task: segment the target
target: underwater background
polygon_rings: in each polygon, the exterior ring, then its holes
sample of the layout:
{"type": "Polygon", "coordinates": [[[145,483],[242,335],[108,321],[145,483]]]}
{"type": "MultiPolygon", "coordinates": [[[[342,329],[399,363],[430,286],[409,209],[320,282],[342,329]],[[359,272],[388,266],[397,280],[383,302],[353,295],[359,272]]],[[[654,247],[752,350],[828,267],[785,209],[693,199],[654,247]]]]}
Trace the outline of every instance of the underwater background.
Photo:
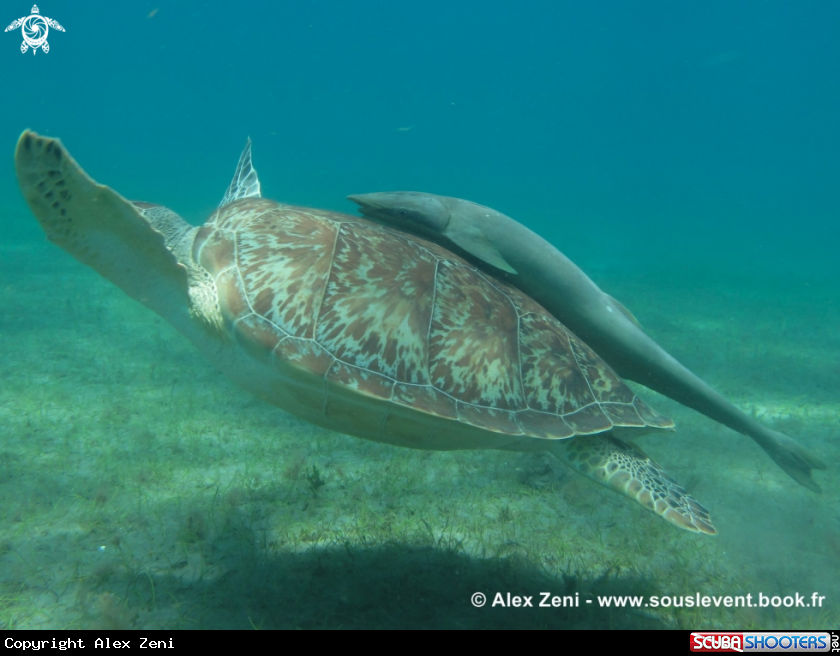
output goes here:
{"type": "MultiPolygon", "coordinates": [[[[840,4],[825,2],[632,2],[335,0],[253,3],[174,1],[114,3],[49,0],[38,9],[67,30],[48,32],[49,52],[21,53],[19,27],[0,38],[0,628],[837,628],[840,624],[840,501],[838,439],[840,432],[840,4]],[[200,225],[222,198],[248,135],[265,196],[279,201],[355,213],[347,194],[391,190],[416,190],[466,198],[500,210],[543,235],[635,314],[654,339],[738,406],[807,446],[829,466],[816,474],[822,495],[798,486],[746,438],[655,393],[634,386],[651,406],[675,419],[677,432],[640,437],[639,444],[711,511],[719,536],[683,533],[631,502],[578,476],[548,455],[485,451],[415,452],[330,433],[264,404],[227,382],[171,326],[44,239],[17,187],[13,163],[15,141],[24,128],[61,139],[88,174],[129,198],[161,203],[200,225]],[[612,595],[747,595],[826,597],[820,607],[605,608],[595,604],[549,609],[472,607],[472,593],[534,595],[544,591],[591,600],[612,595]]],[[[2,26],[32,12],[28,1],[3,2],[2,26]]]]}

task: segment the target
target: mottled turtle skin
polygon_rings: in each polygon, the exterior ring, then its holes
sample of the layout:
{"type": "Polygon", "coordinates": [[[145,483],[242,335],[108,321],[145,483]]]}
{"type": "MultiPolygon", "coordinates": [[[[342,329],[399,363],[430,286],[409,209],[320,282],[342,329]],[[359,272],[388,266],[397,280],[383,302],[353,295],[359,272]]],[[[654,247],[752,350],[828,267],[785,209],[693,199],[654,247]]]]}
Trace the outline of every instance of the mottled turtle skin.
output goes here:
{"type": "Polygon", "coordinates": [[[355,216],[287,205],[262,198],[248,144],[222,204],[201,227],[190,226],[170,209],[150,203],[131,202],[89,178],[58,141],[26,131],[17,144],[16,167],[21,190],[48,238],[172,323],[233,380],[261,398],[315,424],[363,438],[414,448],[441,450],[483,448],[548,451],[580,473],[635,500],[683,529],[715,534],[707,512],[636,446],[619,438],[653,429],[671,429],[672,421],[654,412],[586,345],[529,296],[480,270],[438,244],[355,216]]]}

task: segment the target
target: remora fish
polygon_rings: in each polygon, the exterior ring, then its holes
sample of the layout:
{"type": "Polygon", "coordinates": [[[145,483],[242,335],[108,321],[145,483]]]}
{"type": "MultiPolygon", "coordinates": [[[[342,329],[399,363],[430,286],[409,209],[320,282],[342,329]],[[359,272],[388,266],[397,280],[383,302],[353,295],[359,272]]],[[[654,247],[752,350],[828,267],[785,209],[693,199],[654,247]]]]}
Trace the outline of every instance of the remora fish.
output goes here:
{"type": "Polygon", "coordinates": [[[381,192],[347,196],[358,205],[361,215],[419,234],[441,244],[453,243],[478,260],[506,273],[500,276],[536,300],[595,350],[620,376],[640,383],[679,402],[736,431],[751,437],[787,473],[801,485],[819,493],[820,489],[811,476],[811,469],[826,469],[825,465],[805,448],[788,436],[764,426],[738,409],[668,353],[644,332],[634,317],[623,305],[600,289],[584,272],[553,246],[534,232],[502,213],[467,200],[418,192],[381,192]]]}

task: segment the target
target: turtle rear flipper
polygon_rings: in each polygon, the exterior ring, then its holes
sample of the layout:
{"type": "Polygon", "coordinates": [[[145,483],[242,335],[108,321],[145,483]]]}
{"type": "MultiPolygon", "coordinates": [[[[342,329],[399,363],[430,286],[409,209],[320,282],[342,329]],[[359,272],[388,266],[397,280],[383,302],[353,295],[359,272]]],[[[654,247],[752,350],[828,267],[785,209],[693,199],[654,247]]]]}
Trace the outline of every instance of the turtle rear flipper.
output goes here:
{"type": "Polygon", "coordinates": [[[608,433],[579,437],[555,442],[552,453],[571,468],[594,481],[636,500],[639,504],[661,516],[672,524],[689,531],[713,535],[717,533],[705,508],[663,471],[661,467],[636,446],[622,441],[608,433]]]}
{"type": "Polygon", "coordinates": [[[163,235],[145,219],[140,209],[106,186],[100,185],[87,176],[58,140],[44,137],[27,130],[19,138],[15,155],[16,172],[22,193],[48,238],[76,258],[116,284],[128,294],[179,326],[189,319],[189,298],[187,271],[167,246],[163,235]]]}

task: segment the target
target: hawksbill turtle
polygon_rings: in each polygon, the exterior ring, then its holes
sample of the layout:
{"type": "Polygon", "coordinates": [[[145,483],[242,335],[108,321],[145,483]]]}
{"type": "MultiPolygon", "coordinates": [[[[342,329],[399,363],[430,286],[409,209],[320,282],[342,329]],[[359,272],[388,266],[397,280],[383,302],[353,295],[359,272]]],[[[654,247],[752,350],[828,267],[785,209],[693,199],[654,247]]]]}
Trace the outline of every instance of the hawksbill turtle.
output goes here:
{"type": "Polygon", "coordinates": [[[49,239],[174,325],[232,380],[266,401],[315,424],[357,437],[418,449],[445,450],[464,449],[545,450],[590,479],[627,496],[677,526],[697,533],[716,534],[708,512],[629,439],[648,430],[673,429],[673,422],[648,407],[594,351],[530,297],[437,244],[360,217],[283,204],[262,198],[248,143],[220,207],[200,226],[191,226],[170,209],[151,203],[130,201],[88,177],[58,141],[25,130],[18,142],[14,161],[22,193],[49,239]]]}
{"type": "Polygon", "coordinates": [[[39,8],[34,4],[30,15],[19,18],[12,22],[4,31],[7,32],[20,27],[23,35],[23,41],[20,48],[22,53],[26,53],[29,47],[31,47],[34,55],[39,47],[47,54],[50,48],[47,39],[50,27],[65,33],[65,29],[58,22],[53,19],[40,15],[39,8]]]}

